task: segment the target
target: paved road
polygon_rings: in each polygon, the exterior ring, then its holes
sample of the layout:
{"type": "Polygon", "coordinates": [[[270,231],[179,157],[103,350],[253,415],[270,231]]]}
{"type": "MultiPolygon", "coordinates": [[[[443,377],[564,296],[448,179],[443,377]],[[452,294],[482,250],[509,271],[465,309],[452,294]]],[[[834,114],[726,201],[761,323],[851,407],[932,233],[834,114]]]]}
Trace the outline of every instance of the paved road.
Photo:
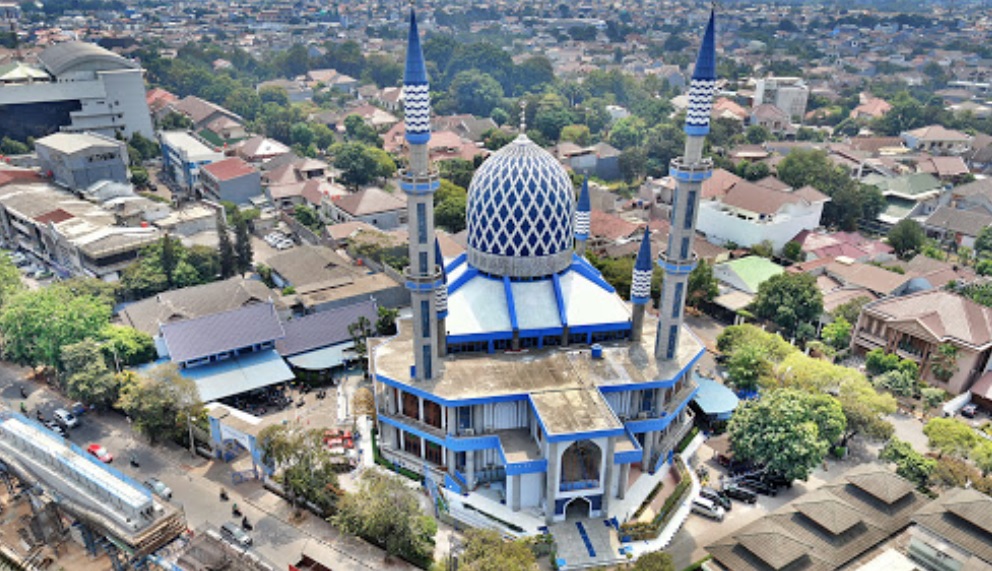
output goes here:
{"type": "MultiPolygon", "coordinates": [[[[337,571],[363,571],[383,569],[413,569],[404,563],[392,561],[387,564],[382,551],[352,537],[342,535],[325,521],[308,514],[299,522],[291,522],[291,509],[286,502],[262,488],[260,482],[249,482],[234,486],[230,484],[230,468],[225,463],[206,461],[171,443],[152,445],[142,436],[134,434],[128,422],[115,412],[85,414],[80,426],[70,431],[69,439],[84,448],[94,442],[104,445],[115,457],[114,466],[141,481],[153,475],[173,489],[173,502],[182,505],[190,528],[198,530],[217,527],[227,521],[237,521],[230,515],[231,503],[236,502],[255,527],[252,534],[258,554],[282,569],[297,562],[305,545],[312,543],[328,554],[327,564],[337,571]],[[218,495],[222,486],[228,490],[231,502],[221,502],[218,495]],[[128,458],[132,453],[138,458],[140,467],[129,466],[128,458]]],[[[68,400],[51,389],[26,379],[29,370],[0,362],[0,398],[13,410],[19,410],[20,402],[25,402],[31,415],[40,409],[48,419],[55,409],[66,406],[68,400]],[[21,399],[20,387],[27,390],[27,399],[21,399]]]]}

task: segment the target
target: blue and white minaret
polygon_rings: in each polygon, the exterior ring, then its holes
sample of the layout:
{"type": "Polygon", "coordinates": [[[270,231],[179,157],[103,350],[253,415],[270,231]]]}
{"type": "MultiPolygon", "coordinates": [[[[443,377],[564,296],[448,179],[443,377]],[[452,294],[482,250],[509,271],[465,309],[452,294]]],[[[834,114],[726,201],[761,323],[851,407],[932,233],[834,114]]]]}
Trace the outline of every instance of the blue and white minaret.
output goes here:
{"type": "Polygon", "coordinates": [[[586,176],[583,181],[576,207],[574,218],[574,229],[576,245],[576,253],[580,256],[584,256],[591,227],[591,209],[588,185],[588,176],[586,176]]]}
{"type": "Polygon", "coordinates": [[[670,175],[677,181],[670,218],[671,226],[666,251],[659,255],[658,262],[664,272],[659,308],[660,313],[655,348],[655,359],[666,361],[675,359],[678,352],[679,333],[682,327],[688,277],[697,262],[693,249],[696,221],[703,181],[712,175],[713,161],[702,157],[705,136],[709,133],[712,104],[716,88],[715,33],[715,14],[711,12],[690,84],[688,109],[684,129],[686,140],[683,156],[673,159],[670,164],[670,175]]]}
{"type": "Polygon", "coordinates": [[[630,294],[633,307],[631,337],[632,342],[641,342],[643,325],[646,304],[650,301],[653,268],[650,238],[650,230],[646,227],[632,273],[632,278],[630,294]]]}
{"type": "Polygon", "coordinates": [[[437,313],[437,338],[438,354],[442,357],[446,355],[446,319],[448,312],[447,301],[448,303],[448,296],[447,279],[443,255],[442,255],[439,243],[435,235],[435,259],[441,273],[441,284],[435,291],[435,306],[437,313]]]}
{"type": "Polygon", "coordinates": [[[404,271],[406,286],[411,292],[414,362],[412,375],[415,380],[428,380],[437,376],[439,370],[437,289],[443,288],[443,273],[437,264],[434,227],[433,195],[439,186],[439,175],[429,162],[428,143],[431,137],[429,86],[415,13],[411,8],[408,45],[403,90],[405,120],[405,137],[409,148],[407,169],[401,175],[400,187],[407,195],[410,264],[404,271]]]}

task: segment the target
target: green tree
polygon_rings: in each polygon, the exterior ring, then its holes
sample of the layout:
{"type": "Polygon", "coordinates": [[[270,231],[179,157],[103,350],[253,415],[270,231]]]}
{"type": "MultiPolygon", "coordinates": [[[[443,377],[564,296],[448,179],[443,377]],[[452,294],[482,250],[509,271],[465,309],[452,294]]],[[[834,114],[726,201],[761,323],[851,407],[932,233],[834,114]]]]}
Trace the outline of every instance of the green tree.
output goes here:
{"type": "Polygon", "coordinates": [[[431,561],[434,549],[434,538],[437,527],[432,517],[423,515],[416,493],[394,477],[371,470],[362,473],[358,483],[359,491],[347,495],[339,502],[336,514],[331,518],[331,522],[345,533],[357,535],[378,546],[384,548],[388,556],[399,556],[415,564],[424,566],[431,561]]]}
{"type": "Polygon", "coordinates": [[[320,231],[323,225],[319,215],[316,210],[304,204],[300,204],[295,206],[294,217],[299,223],[308,228],[315,231],[320,231]]]}
{"type": "Polygon", "coordinates": [[[396,320],[399,314],[399,310],[394,308],[390,308],[383,306],[379,306],[377,310],[376,333],[378,336],[392,335],[396,333],[396,320]]]}
{"type": "Polygon", "coordinates": [[[764,240],[756,244],[751,247],[751,253],[754,255],[766,258],[771,258],[774,254],[774,246],[770,240],[764,240]]]}
{"type": "Polygon", "coordinates": [[[970,456],[972,461],[981,471],[983,476],[987,477],[992,470],[992,441],[981,439],[972,450],[970,456]]]}
{"type": "Polygon", "coordinates": [[[835,318],[842,317],[850,323],[854,325],[858,321],[862,307],[872,300],[866,296],[860,296],[837,307],[831,314],[835,318]]]}
{"type": "Polygon", "coordinates": [[[930,411],[940,405],[947,397],[947,393],[942,389],[931,387],[924,387],[920,389],[920,394],[925,410],[929,414],[930,411]]]}
{"type": "Polygon", "coordinates": [[[363,144],[354,142],[350,142],[335,146],[331,149],[334,154],[334,165],[342,171],[340,179],[342,183],[355,189],[368,184],[376,178],[379,171],[379,166],[370,148],[363,144]]]}
{"type": "Polygon", "coordinates": [[[109,324],[100,330],[98,338],[101,343],[104,358],[119,370],[124,367],[139,365],[154,360],[157,354],[154,342],[151,336],[144,332],[131,327],[113,324],[109,324]]]}
{"type": "Polygon", "coordinates": [[[930,476],[935,470],[937,463],[934,459],[926,457],[915,451],[909,443],[893,437],[887,443],[880,453],[880,459],[895,463],[897,467],[896,473],[914,483],[921,489],[926,489],[930,476]]]}
{"type": "Polygon", "coordinates": [[[473,69],[457,73],[448,88],[447,96],[457,113],[468,113],[483,117],[489,116],[502,100],[504,92],[500,83],[489,74],[473,69]]]}
{"type": "Polygon", "coordinates": [[[291,504],[296,508],[302,498],[327,511],[333,509],[341,494],[337,478],[337,470],[341,465],[340,456],[331,453],[323,441],[323,429],[292,427],[280,424],[274,424],[263,429],[258,436],[258,444],[262,454],[262,461],[276,472],[276,479],[289,495],[291,504]]]}
{"type": "Polygon", "coordinates": [[[900,221],[889,230],[887,237],[889,243],[900,257],[910,257],[921,249],[926,240],[926,235],[921,225],[914,220],[906,218],[900,221]]]}
{"type": "Polygon", "coordinates": [[[348,326],[348,331],[354,343],[354,351],[363,366],[367,371],[368,363],[368,338],[374,335],[372,325],[366,317],[360,316],[356,321],[348,326]]]}
{"type": "Polygon", "coordinates": [[[647,172],[647,157],[644,150],[639,147],[629,147],[621,152],[618,161],[620,173],[626,183],[632,183],[644,176],[647,172]]]}
{"type": "Polygon", "coordinates": [[[258,90],[258,95],[262,103],[274,103],[279,106],[284,107],[289,106],[289,98],[287,92],[283,87],[271,86],[264,86],[258,90]]]}
{"type": "Polygon", "coordinates": [[[959,368],[957,362],[959,350],[955,345],[948,343],[943,343],[938,346],[936,351],[930,356],[930,371],[934,378],[941,382],[946,383],[958,372],[959,368]]]}
{"type": "Polygon", "coordinates": [[[345,118],[344,122],[346,135],[349,140],[355,141],[369,146],[382,147],[383,141],[375,129],[368,124],[361,116],[353,114],[345,118]]]}
{"type": "Polygon", "coordinates": [[[893,369],[877,376],[873,381],[876,387],[890,392],[894,395],[904,397],[913,397],[918,391],[918,378],[911,373],[904,370],[897,369],[893,369]]]}
{"type": "Polygon", "coordinates": [[[967,423],[955,418],[932,418],[924,427],[924,434],[928,437],[929,445],[942,453],[963,458],[967,458],[971,451],[978,442],[978,437],[973,429],[967,423]]]}
{"type": "Polygon", "coordinates": [[[793,241],[789,241],[784,246],[782,250],[782,255],[787,259],[794,262],[802,261],[803,254],[802,250],[802,246],[799,242],[793,241]]]}
{"type": "Polygon", "coordinates": [[[859,219],[874,219],[885,206],[884,198],[877,188],[860,184],[851,178],[847,170],[833,163],[825,151],[815,150],[793,149],[777,166],[778,178],[793,188],[797,189],[808,185],[824,193],[832,199],[824,207],[822,223],[826,225],[837,225],[847,230],[854,230],[859,219]]]}
{"type": "Polygon", "coordinates": [[[63,348],[63,361],[66,366],[67,377],[65,387],[67,395],[74,400],[101,407],[111,406],[116,401],[118,394],[118,385],[117,381],[105,362],[100,344],[90,339],[77,343],[68,345],[63,348]]]}
{"type": "Polygon", "coordinates": [[[737,389],[753,391],[757,389],[761,378],[769,373],[770,367],[767,353],[761,347],[749,345],[741,348],[733,353],[727,361],[727,381],[737,389]]]}
{"type": "Polygon", "coordinates": [[[744,402],[737,410],[727,426],[735,454],[741,458],[759,462],[791,479],[807,480],[811,470],[821,463],[830,446],[842,435],[847,424],[839,403],[828,395],[808,393],[793,389],[777,389],[769,392],[761,400],[744,402]]]}
{"type": "Polygon", "coordinates": [[[712,266],[704,260],[700,260],[698,264],[689,275],[687,286],[687,305],[698,308],[704,304],[711,302],[719,293],[718,283],[714,276],[712,266]]]}
{"type": "Polygon", "coordinates": [[[148,160],[160,156],[161,153],[159,144],[155,141],[147,138],[136,131],[129,141],[129,145],[138,151],[139,155],[136,160],[141,161],[148,160]]]}
{"type": "Polygon", "coordinates": [[[664,551],[660,550],[641,555],[634,564],[633,571],[676,571],[670,555],[664,551]]]}
{"type": "Polygon", "coordinates": [[[26,144],[9,137],[4,136],[0,141],[0,155],[20,155],[29,153],[31,150],[26,144]]]}
{"type": "Polygon", "coordinates": [[[799,324],[813,322],[819,318],[823,311],[822,295],[813,276],[805,273],[783,273],[771,277],[759,286],[757,295],[753,303],[754,313],[761,318],[769,319],[785,330],[794,334],[799,324]]]}
{"type": "Polygon", "coordinates": [[[223,211],[218,211],[216,215],[216,225],[218,236],[219,267],[221,279],[226,279],[235,275],[237,266],[236,257],[233,244],[228,230],[223,211]]]}
{"type": "Polygon", "coordinates": [[[975,244],[975,248],[976,254],[980,255],[987,254],[992,251],[992,226],[987,226],[982,229],[976,239],[975,244]]]}
{"type": "Polygon", "coordinates": [[[458,562],[458,567],[464,571],[535,571],[539,568],[533,552],[524,540],[507,541],[495,530],[469,529],[465,535],[466,542],[458,562]]]}
{"type": "Polygon", "coordinates": [[[645,121],[638,117],[631,115],[631,116],[620,119],[612,126],[610,133],[609,140],[611,144],[621,150],[642,145],[647,134],[647,129],[645,121]]]}
{"type": "Polygon", "coordinates": [[[173,238],[166,233],[160,240],[160,250],[159,259],[162,270],[169,288],[171,289],[174,284],[174,276],[179,260],[179,255],[176,250],[182,247],[178,239],[173,238]]]}
{"type": "Polygon", "coordinates": [[[242,276],[251,269],[253,258],[251,239],[247,222],[240,214],[235,217],[235,245],[234,243],[236,269],[242,276]]]}
{"type": "Polygon", "coordinates": [[[169,363],[155,366],[143,374],[130,376],[130,381],[120,383],[120,395],[116,405],[132,419],[134,427],[155,442],[163,439],[181,437],[186,433],[187,423],[202,413],[203,408],[196,385],[192,380],[182,376],[174,364],[169,363]]]}
{"type": "Polygon", "coordinates": [[[824,327],[821,332],[821,338],[829,345],[835,349],[839,350],[847,348],[850,342],[852,326],[843,316],[834,319],[834,321],[824,327]]]}
{"type": "Polygon", "coordinates": [[[752,125],[747,128],[745,132],[745,137],[748,143],[756,145],[762,144],[772,139],[773,137],[772,133],[765,127],[761,125],[752,125]]]}
{"type": "Polygon", "coordinates": [[[0,254],[0,307],[2,307],[10,297],[25,289],[18,270],[8,254],[0,254]]]}
{"type": "Polygon", "coordinates": [[[576,125],[575,124],[566,126],[561,130],[560,139],[563,142],[571,142],[581,146],[588,146],[591,141],[591,135],[589,127],[585,125],[576,125]]]}

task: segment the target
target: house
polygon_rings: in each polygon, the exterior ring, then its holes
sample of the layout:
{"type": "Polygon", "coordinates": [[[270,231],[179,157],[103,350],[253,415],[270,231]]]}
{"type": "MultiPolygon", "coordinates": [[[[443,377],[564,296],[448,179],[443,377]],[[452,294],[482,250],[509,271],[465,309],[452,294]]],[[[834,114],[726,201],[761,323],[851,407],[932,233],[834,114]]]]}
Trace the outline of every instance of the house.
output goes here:
{"type": "Polygon", "coordinates": [[[312,382],[332,382],[334,370],[360,357],[354,351],[354,339],[349,328],[363,317],[374,329],[378,316],[378,307],[374,299],[370,298],[366,300],[324,311],[291,319],[282,323],[286,336],[276,341],[276,349],[287,362],[297,377],[312,382]]]}
{"type": "Polygon", "coordinates": [[[590,227],[588,247],[592,252],[603,253],[609,245],[630,242],[634,245],[639,244],[642,225],[608,213],[593,208],[590,212],[590,227]]]}
{"type": "Polygon", "coordinates": [[[769,77],[756,80],[753,101],[755,109],[764,105],[771,105],[782,111],[786,117],[785,126],[792,121],[799,121],[805,116],[809,93],[809,87],[804,84],[802,78],[790,77],[769,77]]]}
{"type": "Polygon", "coordinates": [[[961,180],[971,173],[962,156],[926,156],[917,161],[916,166],[917,172],[931,174],[943,181],[956,182],[961,180]]]}
{"type": "Polygon", "coordinates": [[[261,176],[258,170],[238,157],[231,157],[223,160],[205,165],[201,168],[200,186],[203,190],[204,195],[216,201],[228,201],[239,205],[250,203],[252,199],[262,194],[261,176]]]}
{"type": "Polygon", "coordinates": [[[718,264],[713,267],[714,277],[721,282],[737,290],[753,296],[757,293],[760,284],[772,277],[785,272],[784,268],[766,258],[752,255],[718,264]]]}
{"type": "Polygon", "coordinates": [[[317,89],[321,83],[328,89],[335,89],[347,93],[353,93],[358,87],[360,83],[356,79],[332,69],[318,69],[308,71],[306,75],[309,84],[312,88],[317,89]]]}
{"type": "Polygon", "coordinates": [[[874,97],[869,97],[852,110],[849,114],[850,119],[861,119],[870,120],[882,117],[892,109],[892,105],[883,99],[874,97]]]}
{"type": "Polygon", "coordinates": [[[774,134],[781,135],[792,133],[793,130],[790,118],[788,114],[773,104],[766,103],[757,106],[752,110],[750,118],[750,125],[756,125],[764,127],[774,134]]]}
{"type": "Polygon", "coordinates": [[[191,193],[198,188],[200,168],[210,163],[224,159],[224,153],[215,150],[201,138],[186,131],[160,131],[158,137],[162,152],[162,169],[183,191],[191,193]]]}
{"type": "Polygon", "coordinates": [[[720,97],[714,102],[712,112],[712,119],[717,120],[723,118],[732,120],[737,122],[742,123],[748,119],[749,115],[748,111],[743,107],[727,97],[720,97]]]}
{"type": "Polygon", "coordinates": [[[709,571],[826,570],[858,567],[859,559],[909,526],[915,513],[928,504],[928,499],[915,489],[915,485],[879,464],[866,464],[852,469],[845,476],[832,480],[814,491],[805,494],[705,547],[713,559],[703,565],[709,571]]]}
{"type": "Polygon", "coordinates": [[[943,183],[931,174],[923,173],[915,173],[894,177],[888,177],[876,174],[871,174],[865,177],[862,182],[876,187],[882,192],[887,204],[877,218],[883,224],[894,225],[906,218],[924,218],[933,212],[937,206],[944,189],[943,183]]]}
{"type": "Polygon", "coordinates": [[[902,292],[905,288],[907,283],[914,276],[897,273],[871,264],[860,263],[843,256],[832,260],[823,258],[824,263],[808,269],[802,268],[790,267],[788,271],[792,272],[801,271],[817,276],[823,293],[828,293],[837,289],[860,289],[871,293],[874,298],[888,297],[902,292]]]}
{"type": "Polygon", "coordinates": [[[900,136],[908,148],[919,151],[924,151],[937,155],[960,155],[968,152],[971,148],[972,137],[959,131],[951,130],[939,125],[933,125],[903,132],[900,136]]]}
{"type": "Polygon", "coordinates": [[[369,187],[353,193],[332,197],[330,201],[330,212],[332,220],[339,222],[358,221],[364,221],[382,230],[390,230],[406,224],[406,200],[400,195],[389,193],[375,187],[369,187]]]}
{"type": "Polygon", "coordinates": [[[233,147],[236,154],[249,163],[260,163],[284,154],[290,153],[291,149],[282,143],[273,139],[265,137],[261,135],[257,135],[241,141],[233,147]]]}
{"type": "Polygon", "coordinates": [[[600,142],[596,144],[573,153],[569,157],[567,163],[573,171],[579,174],[589,176],[595,176],[604,180],[616,180],[620,178],[619,158],[621,153],[618,149],[604,142],[600,142]]]}
{"type": "Polygon", "coordinates": [[[198,131],[207,127],[210,123],[219,118],[225,117],[242,125],[244,124],[244,119],[235,113],[221,106],[202,99],[198,97],[190,95],[174,103],[169,106],[172,110],[185,116],[193,122],[194,130],[198,131]]]}
{"type": "Polygon", "coordinates": [[[35,141],[35,147],[41,171],[52,178],[57,183],[76,192],[80,192],[100,181],[108,181],[129,184],[127,146],[125,142],[94,133],[56,133],[35,141]]]}
{"type": "Polygon", "coordinates": [[[992,215],[992,178],[984,178],[952,188],[951,193],[951,205],[960,210],[979,210],[992,215]]]}
{"type": "Polygon", "coordinates": [[[856,232],[802,231],[791,240],[800,243],[805,259],[813,260],[838,257],[843,256],[859,262],[883,262],[895,259],[894,249],[889,245],[881,241],[867,238],[856,232]]]}
{"type": "Polygon", "coordinates": [[[494,120],[488,117],[480,118],[470,114],[464,114],[460,115],[444,116],[435,117],[432,121],[432,129],[436,132],[450,130],[462,137],[476,143],[482,143],[485,133],[493,129],[498,129],[499,127],[494,120]]]}
{"type": "Polygon", "coordinates": [[[179,100],[177,96],[166,90],[159,88],[153,88],[146,93],[146,102],[152,115],[158,118],[166,114],[169,106],[179,100]]]}
{"type": "Polygon", "coordinates": [[[972,488],[953,488],[943,492],[937,499],[924,506],[913,515],[907,552],[914,562],[927,571],[946,571],[956,569],[992,569],[992,498],[972,488]]]}
{"type": "MultiPolygon", "coordinates": [[[[770,177],[757,183],[753,183],[740,179],[730,185],[721,196],[706,200],[704,187],[704,199],[700,203],[697,226],[709,241],[719,244],[733,243],[747,247],[766,241],[770,241],[776,251],[780,251],[785,244],[803,230],[811,230],[819,227],[824,204],[829,200],[827,196],[808,186],[794,191],[776,178],[770,177]]],[[[710,192],[716,192],[723,189],[715,189],[710,192]]]]}
{"type": "Polygon", "coordinates": [[[983,229],[992,225],[992,214],[981,209],[971,210],[962,210],[943,205],[937,207],[935,211],[927,218],[923,225],[929,236],[937,238],[942,241],[950,241],[959,247],[963,246],[974,249],[976,239],[983,229]]]}
{"type": "Polygon", "coordinates": [[[278,79],[275,79],[258,83],[255,90],[260,92],[264,88],[273,88],[285,90],[290,103],[300,103],[312,100],[314,91],[307,82],[300,80],[278,79]]]}
{"type": "Polygon", "coordinates": [[[986,370],[992,345],[992,309],[949,291],[934,289],[904,296],[882,299],[865,305],[852,334],[851,346],[853,351],[862,354],[877,348],[915,362],[920,366],[922,378],[932,385],[956,395],[969,390],[981,374],[986,370]],[[957,372],[946,382],[935,379],[930,368],[931,358],[938,346],[947,342],[957,348],[957,372]]]}

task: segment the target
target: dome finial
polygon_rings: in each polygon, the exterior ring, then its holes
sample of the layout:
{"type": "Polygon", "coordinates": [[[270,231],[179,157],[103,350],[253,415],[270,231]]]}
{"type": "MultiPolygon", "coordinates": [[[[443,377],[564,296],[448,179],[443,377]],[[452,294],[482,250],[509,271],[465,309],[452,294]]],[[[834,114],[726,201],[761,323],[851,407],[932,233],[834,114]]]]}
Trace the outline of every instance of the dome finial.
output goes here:
{"type": "Polygon", "coordinates": [[[520,115],[520,133],[526,133],[526,115],[527,101],[523,99],[520,103],[521,112],[520,115]]]}

